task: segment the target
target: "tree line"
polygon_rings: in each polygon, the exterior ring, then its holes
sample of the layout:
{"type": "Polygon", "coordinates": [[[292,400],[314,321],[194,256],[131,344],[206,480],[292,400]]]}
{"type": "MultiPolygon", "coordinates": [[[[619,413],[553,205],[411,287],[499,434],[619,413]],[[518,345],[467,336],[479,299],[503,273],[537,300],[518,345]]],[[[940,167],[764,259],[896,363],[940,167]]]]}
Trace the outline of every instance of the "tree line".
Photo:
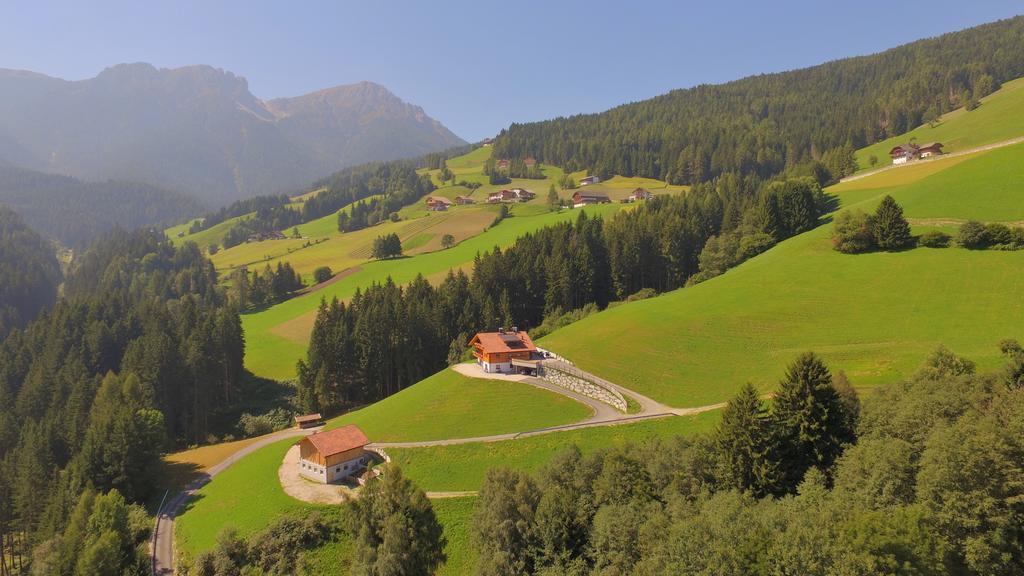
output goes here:
{"type": "MultiPolygon", "coordinates": [[[[418,381],[460,358],[473,332],[515,326],[529,329],[589,305],[601,308],[645,290],[666,291],[711,276],[782,239],[815,227],[827,202],[816,183],[806,178],[785,180],[762,185],[755,180],[726,177],[695,187],[686,196],[658,197],[607,222],[581,211],[575,221],[549,226],[519,238],[511,247],[480,254],[474,259],[472,275],[452,271],[436,288],[420,276],[405,288],[389,281],[360,289],[349,302],[321,302],[306,358],[297,364],[299,401],[304,410],[329,412],[359,403],[378,400],[418,381]],[[733,239],[747,250],[741,255],[730,254],[728,264],[715,259],[717,268],[710,269],[709,249],[718,254],[733,239]],[[749,237],[757,238],[758,250],[750,250],[749,237]]],[[[382,251],[388,238],[380,237],[382,251]]],[[[401,247],[396,236],[390,242],[401,247]]]]}
{"type": "Polygon", "coordinates": [[[161,468],[160,453],[171,447],[202,442],[234,406],[245,400],[242,365],[244,342],[239,316],[218,287],[214,268],[193,243],[177,248],[157,230],[139,230],[134,232],[112,231],[79,257],[66,277],[63,298],[23,329],[13,331],[0,346],[0,425],[0,532],[24,534],[42,557],[58,553],[60,536],[81,495],[90,489],[101,495],[115,490],[129,502],[142,502],[153,495],[161,468]]]}
{"type": "Polygon", "coordinates": [[[495,158],[533,158],[571,172],[585,169],[603,178],[614,175],[651,177],[677,184],[702,182],[726,173],[753,174],[766,178],[800,165],[831,165],[833,179],[850,170],[848,151],[903,133],[958,107],[976,107],[977,100],[998,88],[1001,83],[1024,75],[1024,45],[1019,41],[1024,27],[1023,16],[915,42],[871,56],[849,58],[795,71],[755,76],[719,85],[705,85],[674,91],[645,101],[623,105],[599,114],[583,114],[540,122],[512,125],[493,141],[495,158]]]}
{"type": "Polygon", "coordinates": [[[1024,466],[1024,353],[1014,340],[1001,344],[1009,364],[1001,370],[979,375],[973,363],[940,347],[911,379],[880,388],[861,403],[841,372],[833,376],[817,356],[805,354],[792,363],[770,403],[762,400],[748,384],[728,404],[716,429],[710,433],[606,448],[584,456],[575,447],[557,456],[535,474],[504,468],[489,471],[479,494],[471,536],[479,556],[474,573],[489,576],[528,574],[698,574],[730,576],[809,574],[1013,575],[1024,571],[1024,518],[1021,514],[1024,466]]]}

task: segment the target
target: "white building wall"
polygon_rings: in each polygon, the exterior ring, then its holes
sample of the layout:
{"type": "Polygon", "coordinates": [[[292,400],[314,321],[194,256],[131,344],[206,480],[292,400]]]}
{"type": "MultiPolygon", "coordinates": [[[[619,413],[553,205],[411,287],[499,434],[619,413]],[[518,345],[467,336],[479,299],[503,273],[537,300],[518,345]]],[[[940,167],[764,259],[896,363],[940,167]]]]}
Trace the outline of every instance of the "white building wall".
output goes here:
{"type": "Polygon", "coordinates": [[[356,471],[362,466],[366,464],[368,457],[364,454],[356,458],[336,464],[330,467],[325,467],[311,461],[303,459],[299,460],[300,475],[309,479],[322,483],[329,483],[337,481],[349,476],[356,471]]]}

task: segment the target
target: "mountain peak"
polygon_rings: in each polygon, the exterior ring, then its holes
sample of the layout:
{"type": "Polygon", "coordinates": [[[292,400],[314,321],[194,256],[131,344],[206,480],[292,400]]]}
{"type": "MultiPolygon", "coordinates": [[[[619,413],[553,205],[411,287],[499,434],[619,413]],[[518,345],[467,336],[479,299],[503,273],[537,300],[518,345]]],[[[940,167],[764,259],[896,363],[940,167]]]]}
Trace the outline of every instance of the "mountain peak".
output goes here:
{"type": "Polygon", "coordinates": [[[360,163],[416,156],[465,143],[417,106],[404,102],[382,85],[368,81],[332,87],[301,96],[263,101],[250,93],[246,79],[226,70],[202,64],[169,69],[138,62],[110,66],[93,78],[71,82],[23,71],[0,71],[0,156],[22,167],[92,180],[120,179],[152,183],[172,189],[194,193],[216,204],[247,196],[293,190],[337,170],[360,163]]]}

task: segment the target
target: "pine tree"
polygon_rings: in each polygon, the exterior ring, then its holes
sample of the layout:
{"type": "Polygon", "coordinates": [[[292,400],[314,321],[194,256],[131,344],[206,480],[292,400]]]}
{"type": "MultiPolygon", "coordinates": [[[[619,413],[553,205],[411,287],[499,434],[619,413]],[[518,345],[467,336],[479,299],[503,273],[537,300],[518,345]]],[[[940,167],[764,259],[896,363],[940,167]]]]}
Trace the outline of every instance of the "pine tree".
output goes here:
{"type": "Polygon", "coordinates": [[[727,489],[748,490],[758,491],[760,477],[767,475],[765,452],[767,444],[767,413],[754,387],[748,382],[729,402],[724,410],[715,436],[718,455],[718,477],[722,487],[727,489]]]}
{"type": "Polygon", "coordinates": [[[561,206],[560,202],[561,202],[556,188],[553,182],[549,187],[547,199],[547,204],[550,211],[557,211],[561,206]]]}
{"type": "Polygon", "coordinates": [[[843,445],[854,440],[854,433],[849,424],[855,420],[847,414],[847,408],[832,382],[832,376],[823,361],[811,351],[798,357],[790,366],[775,398],[772,418],[774,450],[781,474],[780,481],[771,492],[784,493],[794,490],[808,470],[813,467],[827,471],[841,452],[843,445]]]}
{"type": "Polygon", "coordinates": [[[872,227],[877,245],[884,250],[897,250],[909,246],[912,242],[909,223],[904,217],[902,208],[892,197],[887,195],[878,207],[872,222],[872,227]]]}

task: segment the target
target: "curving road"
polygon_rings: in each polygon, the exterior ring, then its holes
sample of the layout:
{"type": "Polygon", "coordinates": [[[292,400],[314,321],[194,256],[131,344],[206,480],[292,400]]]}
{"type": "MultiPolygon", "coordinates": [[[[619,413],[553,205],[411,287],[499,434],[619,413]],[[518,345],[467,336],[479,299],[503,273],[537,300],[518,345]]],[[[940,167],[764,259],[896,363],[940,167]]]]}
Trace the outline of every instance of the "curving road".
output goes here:
{"type": "MultiPolygon", "coordinates": [[[[522,382],[566,396],[591,408],[593,413],[589,418],[576,423],[512,433],[475,437],[412,442],[382,442],[369,444],[370,448],[409,448],[504,441],[576,429],[624,424],[657,418],[694,415],[724,407],[725,403],[689,408],[673,408],[634,391],[585,372],[586,376],[635,400],[642,408],[637,414],[623,414],[609,405],[538,378],[523,376],[486,374],[474,364],[460,364],[452,367],[458,372],[471,377],[522,382]]],[[[167,576],[174,574],[174,520],[195,493],[215,476],[249,454],[279,440],[312,434],[321,428],[313,428],[304,430],[288,429],[265,436],[241,449],[212,467],[164,506],[156,517],[151,546],[153,574],[167,576]]],[[[462,492],[427,492],[428,498],[447,498],[475,495],[472,491],[462,492]]],[[[572,366],[574,370],[582,372],[579,368],[572,366]]]]}
{"type": "Polygon", "coordinates": [[[267,435],[239,450],[224,460],[206,470],[201,477],[195,480],[163,506],[155,519],[153,535],[150,544],[153,575],[174,575],[174,520],[195,493],[215,476],[228,468],[241,458],[263,447],[283,439],[308,435],[320,429],[311,428],[306,430],[288,429],[267,435]]]}

